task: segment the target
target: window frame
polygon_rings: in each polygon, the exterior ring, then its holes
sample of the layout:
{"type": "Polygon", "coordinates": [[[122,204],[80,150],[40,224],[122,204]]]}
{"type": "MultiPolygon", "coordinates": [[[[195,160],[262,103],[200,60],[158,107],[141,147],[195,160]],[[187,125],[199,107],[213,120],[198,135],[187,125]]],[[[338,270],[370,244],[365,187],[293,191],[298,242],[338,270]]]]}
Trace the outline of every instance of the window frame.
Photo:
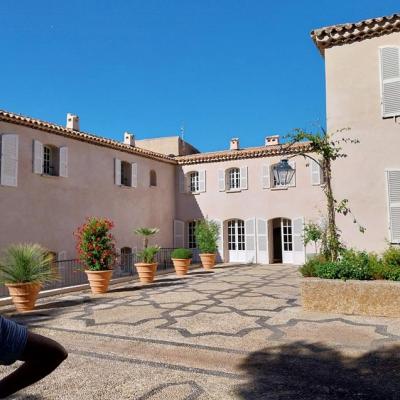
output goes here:
{"type": "Polygon", "coordinates": [[[241,189],[241,172],[239,167],[231,167],[233,168],[229,168],[226,172],[226,180],[227,190],[230,191],[240,191],[241,189]]]}
{"type": "Polygon", "coordinates": [[[188,188],[190,193],[199,193],[200,191],[200,176],[199,171],[190,171],[188,174],[188,188]]]}
{"type": "Polygon", "coordinates": [[[121,186],[127,187],[131,187],[132,185],[132,164],[129,162],[121,160],[121,186]]]}
{"type": "Polygon", "coordinates": [[[153,187],[157,187],[157,174],[155,170],[153,168],[149,173],[150,185],[148,186],[153,187]]]}
{"type": "Polygon", "coordinates": [[[197,249],[197,245],[195,233],[197,222],[198,221],[194,220],[192,221],[188,221],[187,225],[187,229],[188,241],[187,241],[189,250],[190,249],[197,249]]]}

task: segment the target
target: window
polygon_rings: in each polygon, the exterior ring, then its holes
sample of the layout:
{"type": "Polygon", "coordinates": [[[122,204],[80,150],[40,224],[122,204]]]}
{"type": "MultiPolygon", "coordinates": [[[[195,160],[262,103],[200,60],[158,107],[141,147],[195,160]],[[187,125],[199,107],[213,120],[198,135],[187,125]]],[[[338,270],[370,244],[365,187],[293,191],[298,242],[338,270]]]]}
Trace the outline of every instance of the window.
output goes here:
{"type": "Polygon", "coordinates": [[[232,168],[228,170],[228,190],[232,190],[239,189],[241,188],[240,181],[240,169],[238,168],[232,168]]]}
{"type": "Polygon", "coordinates": [[[120,251],[120,261],[121,269],[124,270],[129,269],[130,265],[131,267],[133,263],[133,259],[132,250],[130,247],[122,247],[120,251]]]}
{"type": "Polygon", "coordinates": [[[200,188],[199,173],[198,171],[194,171],[190,173],[189,174],[189,188],[190,192],[195,193],[199,192],[200,188]]]}
{"type": "Polygon", "coordinates": [[[68,177],[68,148],[64,146],[65,147],[58,147],[51,145],[43,145],[39,140],[33,140],[33,151],[34,155],[33,166],[33,171],[35,174],[42,175],[53,176],[68,177]]]}
{"type": "Polygon", "coordinates": [[[154,187],[157,186],[157,176],[155,171],[153,170],[151,170],[150,173],[150,186],[154,187]]]}
{"type": "Polygon", "coordinates": [[[121,185],[126,186],[131,186],[131,178],[132,174],[131,169],[131,164],[127,162],[123,161],[121,163],[121,185]]]}
{"type": "Polygon", "coordinates": [[[114,161],[114,174],[115,185],[122,186],[137,187],[137,181],[138,177],[137,172],[137,163],[131,163],[115,158],[114,161]]]}
{"type": "Polygon", "coordinates": [[[4,134],[0,136],[0,150],[1,148],[0,157],[0,184],[4,186],[10,186],[17,187],[18,167],[18,141],[19,143],[18,135],[10,134],[4,134]]]}
{"type": "Polygon", "coordinates": [[[283,250],[286,251],[292,251],[292,227],[291,220],[289,219],[283,219],[282,222],[282,230],[283,250]]]}
{"type": "Polygon", "coordinates": [[[58,162],[58,149],[52,146],[47,145],[43,145],[43,174],[45,175],[58,176],[58,170],[57,166],[58,162]]]}
{"type": "Polygon", "coordinates": [[[196,221],[192,221],[188,222],[188,247],[192,249],[197,248],[196,237],[195,235],[196,221]]]}
{"type": "Polygon", "coordinates": [[[229,220],[228,223],[228,250],[245,250],[245,228],[243,220],[229,220]]]}

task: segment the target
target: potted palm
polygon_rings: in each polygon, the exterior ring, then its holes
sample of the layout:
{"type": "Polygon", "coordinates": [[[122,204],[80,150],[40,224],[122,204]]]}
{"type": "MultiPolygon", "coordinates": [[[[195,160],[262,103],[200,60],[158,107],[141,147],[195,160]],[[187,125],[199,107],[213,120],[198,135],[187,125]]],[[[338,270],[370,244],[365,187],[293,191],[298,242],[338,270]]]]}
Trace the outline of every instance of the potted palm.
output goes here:
{"type": "Polygon", "coordinates": [[[155,262],[155,258],[160,248],[159,246],[148,246],[138,253],[138,258],[140,262],[136,263],[135,266],[137,270],[139,276],[139,280],[143,283],[153,283],[154,279],[157,268],[157,263],[155,262]]]}
{"type": "Polygon", "coordinates": [[[176,274],[180,276],[186,275],[188,270],[192,256],[192,252],[190,250],[183,248],[176,248],[171,254],[171,258],[173,262],[176,274]]]}
{"type": "Polygon", "coordinates": [[[137,229],[133,232],[137,235],[142,236],[143,240],[143,247],[144,249],[148,247],[149,238],[153,236],[159,232],[159,228],[152,228],[142,227],[137,229]]]}
{"type": "Polygon", "coordinates": [[[5,251],[0,263],[0,282],[5,284],[8,289],[14,304],[18,312],[25,312],[33,309],[39,292],[43,285],[56,279],[57,275],[52,265],[54,260],[52,255],[45,249],[38,244],[18,244],[10,245],[5,251]]]}
{"type": "Polygon", "coordinates": [[[217,244],[219,233],[219,229],[218,224],[213,221],[205,220],[197,222],[195,230],[196,242],[198,247],[200,251],[199,255],[203,266],[206,270],[213,268],[215,264],[216,253],[217,249],[217,244]]]}
{"type": "Polygon", "coordinates": [[[82,264],[88,277],[89,283],[93,294],[98,294],[107,292],[112,273],[112,269],[114,265],[116,256],[114,238],[110,232],[114,225],[110,220],[104,218],[90,217],[86,221],[81,227],[79,227],[75,234],[77,238],[77,251],[82,264]]]}

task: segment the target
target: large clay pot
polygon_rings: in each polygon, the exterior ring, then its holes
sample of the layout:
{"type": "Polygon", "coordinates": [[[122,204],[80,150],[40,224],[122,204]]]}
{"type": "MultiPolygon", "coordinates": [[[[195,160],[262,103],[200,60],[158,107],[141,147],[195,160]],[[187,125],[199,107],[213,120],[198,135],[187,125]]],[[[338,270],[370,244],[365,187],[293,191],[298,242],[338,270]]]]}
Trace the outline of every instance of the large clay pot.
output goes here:
{"type": "Polygon", "coordinates": [[[210,270],[211,269],[215,266],[215,262],[216,254],[214,253],[204,253],[199,255],[203,266],[206,270],[210,270]]]}
{"type": "Polygon", "coordinates": [[[181,276],[183,276],[187,274],[191,259],[182,259],[172,258],[176,274],[176,275],[181,276]]]}
{"type": "Polygon", "coordinates": [[[19,283],[17,284],[6,284],[15,306],[18,312],[24,312],[33,310],[41,287],[41,285],[37,283],[19,283]]]}
{"type": "Polygon", "coordinates": [[[106,270],[98,271],[84,270],[87,275],[91,289],[92,293],[95,294],[99,294],[106,293],[108,289],[109,284],[112,274],[113,270],[106,270]]]}
{"type": "Polygon", "coordinates": [[[138,273],[140,282],[145,283],[152,283],[154,280],[155,275],[157,268],[158,263],[136,263],[135,266],[138,273]]]}

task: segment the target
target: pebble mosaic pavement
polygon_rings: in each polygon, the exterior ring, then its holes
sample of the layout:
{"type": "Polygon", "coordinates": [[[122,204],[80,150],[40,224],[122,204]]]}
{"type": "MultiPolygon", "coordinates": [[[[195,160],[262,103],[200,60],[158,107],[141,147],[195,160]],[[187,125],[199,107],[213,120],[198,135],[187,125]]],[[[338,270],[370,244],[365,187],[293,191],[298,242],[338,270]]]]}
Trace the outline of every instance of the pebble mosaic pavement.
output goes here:
{"type": "MultiPolygon", "coordinates": [[[[400,361],[395,350],[400,343],[400,319],[310,313],[302,311],[299,296],[300,277],[296,267],[287,265],[220,265],[210,272],[194,268],[187,277],[179,278],[172,274],[159,276],[154,284],[143,286],[135,281],[113,286],[105,296],[92,296],[88,291],[40,300],[36,310],[25,315],[14,314],[10,307],[1,309],[2,313],[26,325],[35,332],[54,338],[67,348],[70,356],[59,369],[41,382],[13,397],[17,399],[37,400],[44,399],[107,399],[136,400],[175,399],[179,400],[228,399],[399,399],[400,361]],[[389,382],[385,389],[379,390],[381,377],[384,373],[389,382]],[[355,388],[345,380],[350,377],[360,383],[355,388]],[[333,370],[338,378],[333,383],[328,379],[333,370]],[[317,374],[316,381],[310,379],[311,374],[317,374]],[[392,368],[382,368],[383,364],[392,368]]],[[[0,377],[16,367],[0,367],[0,377]]]]}

